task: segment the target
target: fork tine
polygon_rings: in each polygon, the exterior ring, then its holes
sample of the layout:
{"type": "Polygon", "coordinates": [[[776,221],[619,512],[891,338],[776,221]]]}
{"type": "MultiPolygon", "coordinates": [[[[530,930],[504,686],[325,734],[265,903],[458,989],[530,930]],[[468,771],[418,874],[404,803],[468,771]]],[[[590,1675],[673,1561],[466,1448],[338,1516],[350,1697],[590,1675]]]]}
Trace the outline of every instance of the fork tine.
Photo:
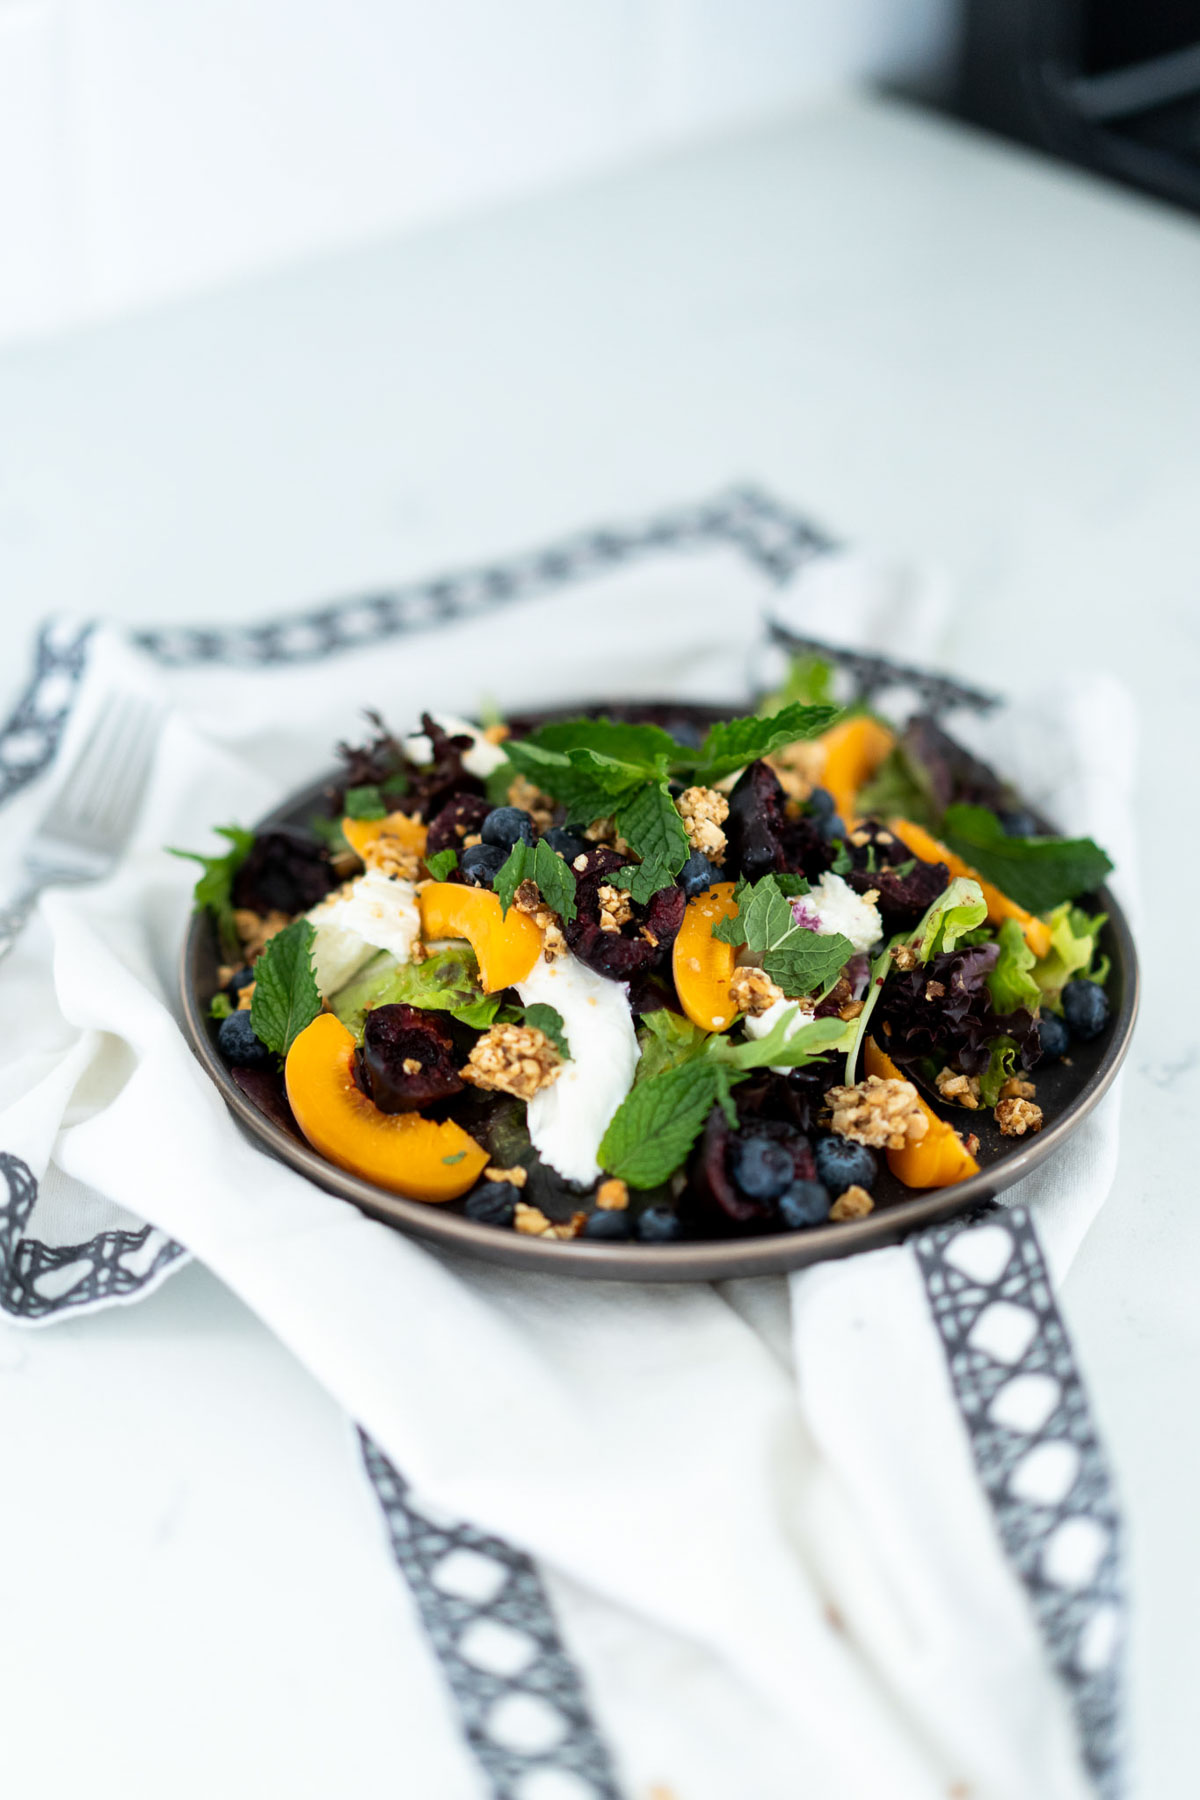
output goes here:
{"type": "Polygon", "coordinates": [[[127,823],[124,817],[136,800],[158,728],[157,710],[140,696],[128,695],[105,710],[86,739],[64,782],[57,823],[63,834],[105,839],[115,838],[127,823]]]}
{"type": "Polygon", "coordinates": [[[159,716],[154,709],[146,707],[136,722],[136,729],[128,736],[121,764],[114,770],[114,779],[97,814],[96,829],[102,837],[115,842],[123,839],[131,823],[143,790],[145,779],[158,734],[159,716]]]}

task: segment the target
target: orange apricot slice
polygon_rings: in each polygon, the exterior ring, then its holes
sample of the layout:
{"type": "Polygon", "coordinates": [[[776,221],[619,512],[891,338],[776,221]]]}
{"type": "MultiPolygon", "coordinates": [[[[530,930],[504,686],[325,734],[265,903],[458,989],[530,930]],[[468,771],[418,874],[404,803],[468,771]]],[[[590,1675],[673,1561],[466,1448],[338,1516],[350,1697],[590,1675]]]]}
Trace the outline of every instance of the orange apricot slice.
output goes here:
{"type": "Polygon", "coordinates": [[[826,754],[820,784],[832,795],[838,814],[849,828],[857,817],[857,798],[860,788],[874,775],[895,745],[895,734],[879,721],[867,715],[859,715],[841,721],[818,739],[826,754]]]}
{"type": "Polygon", "coordinates": [[[383,838],[395,839],[403,850],[423,855],[426,847],[427,828],[423,822],[397,810],[378,820],[367,820],[344,817],[341,823],[342,832],[352,850],[364,861],[367,847],[383,838]]]}
{"type": "Polygon", "coordinates": [[[470,942],[477,958],[483,990],[489,994],[520,982],[532,972],[542,948],[542,933],[532,919],[512,906],[505,915],[499,897],[491,890],[454,883],[430,882],[418,895],[424,939],[463,938],[470,942]]]}
{"type": "Polygon", "coordinates": [[[705,1031],[724,1031],[732,1025],[738,1010],[730,998],[729,988],[735,965],[735,947],[713,937],[713,927],[721,920],[736,915],[733,882],[721,882],[689,901],[673,949],[673,975],[682,1008],[691,1022],[705,1031]]]}
{"type": "MultiPolygon", "coordinates": [[[[938,1188],[952,1185],[980,1171],[979,1166],[956,1130],[939,1116],[918,1096],[929,1126],[926,1136],[918,1142],[886,1153],[889,1169],[904,1185],[914,1188],[938,1188]]],[[[891,1058],[868,1035],[863,1046],[864,1073],[883,1079],[905,1079],[891,1058]]]]}
{"type": "Polygon", "coordinates": [[[921,860],[933,863],[940,861],[946,864],[952,876],[968,877],[978,883],[987,906],[987,919],[997,926],[1010,918],[1019,923],[1029,949],[1039,958],[1047,955],[1051,946],[1051,928],[1014,902],[998,888],[985,880],[966,862],[919,825],[904,819],[890,819],[888,828],[921,860]]]}
{"type": "Polygon", "coordinates": [[[355,1083],[353,1073],[355,1039],[333,1014],[321,1014],[294,1040],[285,1062],[285,1082],[291,1108],[303,1135],[315,1150],[339,1167],[410,1199],[437,1203],[458,1198],[474,1185],[488,1161],[487,1152],[455,1122],[434,1123],[415,1112],[390,1114],[380,1111],[355,1083]]]}

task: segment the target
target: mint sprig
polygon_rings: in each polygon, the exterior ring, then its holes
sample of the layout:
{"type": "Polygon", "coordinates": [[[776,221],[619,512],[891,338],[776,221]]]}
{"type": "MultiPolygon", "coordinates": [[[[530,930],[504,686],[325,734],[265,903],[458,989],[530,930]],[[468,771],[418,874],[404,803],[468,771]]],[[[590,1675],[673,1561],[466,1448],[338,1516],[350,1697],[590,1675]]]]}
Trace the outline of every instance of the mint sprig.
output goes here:
{"type": "Polygon", "coordinates": [[[285,1057],[296,1037],[320,1014],[322,1004],[310,957],[316,930],[307,918],[297,919],[270,938],[254,964],[255,984],[251,1007],[251,1024],[256,1036],[269,1048],[285,1057]]]}
{"type": "Polygon", "coordinates": [[[1109,857],[1091,838],[1019,837],[1007,835],[995,813],[982,806],[954,805],[946,808],[940,833],[947,845],[1017,904],[1034,913],[1045,913],[1060,903],[1096,889],[1114,867],[1109,857]]]}
{"type": "Polygon", "coordinates": [[[458,854],[455,849],[448,847],[426,858],[426,867],[432,879],[441,882],[445,881],[458,866],[458,854]]]}
{"type": "Polygon", "coordinates": [[[724,942],[743,947],[761,959],[763,970],[789,997],[816,992],[830,984],[854,953],[853,946],[842,933],[820,933],[796,923],[792,907],[797,878],[770,874],[735,891],[738,913],[714,926],[713,935],[724,942]]]}
{"type": "Polygon", "coordinates": [[[554,1045],[564,1060],[570,1060],[571,1053],[565,1030],[565,1023],[561,1014],[556,1008],[546,1003],[534,1003],[524,1009],[524,1022],[529,1027],[541,1031],[554,1045]]]}
{"type": "Polygon", "coordinates": [[[343,799],[344,814],[354,820],[363,821],[377,821],[386,818],[388,811],[379,786],[369,784],[346,789],[343,799]]]}
{"type": "Polygon", "coordinates": [[[555,852],[545,840],[540,839],[533,845],[518,841],[493,879],[493,889],[500,899],[505,915],[511,906],[517,889],[525,879],[534,881],[547,905],[569,923],[576,915],[576,880],[574,872],[562,857],[555,852]]]}
{"type": "Polygon", "coordinates": [[[210,856],[168,846],[168,854],[199,863],[202,870],[193,890],[193,902],[196,909],[209,911],[215,919],[221,953],[227,961],[240,957],[240,946],[233,916],[232,889],[235,876],[254,844],[254,833],[234,825],[214,827],[216,833],[230,841],[231,848],[222,854],[210,856]]]}
{"type": "Polygon", "coordinates": [[[836,706],[792,703],[766,718],[755,715],[718,722],[711,726],[691,766],[691,779],[700,785],[709,785],[749,763],[758,760],[791,743],[820,735],[834,723],[841,710],[836,706]]]}

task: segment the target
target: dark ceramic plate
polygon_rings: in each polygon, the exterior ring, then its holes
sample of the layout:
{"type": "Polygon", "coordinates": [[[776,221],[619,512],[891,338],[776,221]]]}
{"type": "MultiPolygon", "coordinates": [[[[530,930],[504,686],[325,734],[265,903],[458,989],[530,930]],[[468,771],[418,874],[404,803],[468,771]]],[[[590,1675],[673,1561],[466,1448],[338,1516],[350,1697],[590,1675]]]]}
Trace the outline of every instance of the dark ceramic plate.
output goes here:
{"type": "MultiPolygon", "coordinates": [[[[1111,1022],[1096,1042],[1073,1046],[1070,1065],[1039,1066],[1036,1079],[1046,1124],[1032,1140],[1002,1138],[989,1112],[942,1111],[981,1140],[981,1173],[948,1189],[913,1192],[895,1181],[882,1158],[873,1213],[863,1220],[824,1225],[797,1232],[655,1245],[543,1239],[469,1221],[458,1207],[408,1201],[335,1167],[258,1109],[237,1086],[216,1051],[216,1028],[207,1015],[217,984],[218,954],[209,916],[193,916],[183,947],[181,974],[183,1014],[194,1050],[240,1122],[264,1148],[325,1189],[396,1228],[499,1263],[563,1275],[647,1281],[714,1280],[788,1271],[812,1262],[898,1242],[909,1233],[966,1212],[997,1195],[1057,1152],[1107,1091],[1128,1049],[1138,1004],[1138,966],[1131,934],[1121,909],[1107,889],[1095,898],[1109,917],[1101,941],[1113,964],[1107,990],[1112,1006],[1111,1022]]],[[[258,823],[260,830],[283,824],[304,825],[323,805],[331,777],[298,793],[258,823]]],[[[629,711],[672,725],[706,725],[728,709],[642,705],[629,711]]],[[[542,713],[519,722],[531,724],[556,715],[542,713]]]]}

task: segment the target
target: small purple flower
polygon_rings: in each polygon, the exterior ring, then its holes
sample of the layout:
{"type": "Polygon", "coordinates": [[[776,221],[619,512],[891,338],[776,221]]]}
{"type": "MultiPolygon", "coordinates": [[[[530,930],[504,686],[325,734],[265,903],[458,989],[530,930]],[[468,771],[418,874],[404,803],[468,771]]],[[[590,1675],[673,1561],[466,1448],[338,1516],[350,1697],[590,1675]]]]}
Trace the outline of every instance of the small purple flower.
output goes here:
{"type": "Polygon", "coordinates": [[[794,897],[791,903],[793,919],[797,927],[810,930],[815,932],[821,930],[821,921],[819,915],[806,902],[805,897],[794,897]]]}

